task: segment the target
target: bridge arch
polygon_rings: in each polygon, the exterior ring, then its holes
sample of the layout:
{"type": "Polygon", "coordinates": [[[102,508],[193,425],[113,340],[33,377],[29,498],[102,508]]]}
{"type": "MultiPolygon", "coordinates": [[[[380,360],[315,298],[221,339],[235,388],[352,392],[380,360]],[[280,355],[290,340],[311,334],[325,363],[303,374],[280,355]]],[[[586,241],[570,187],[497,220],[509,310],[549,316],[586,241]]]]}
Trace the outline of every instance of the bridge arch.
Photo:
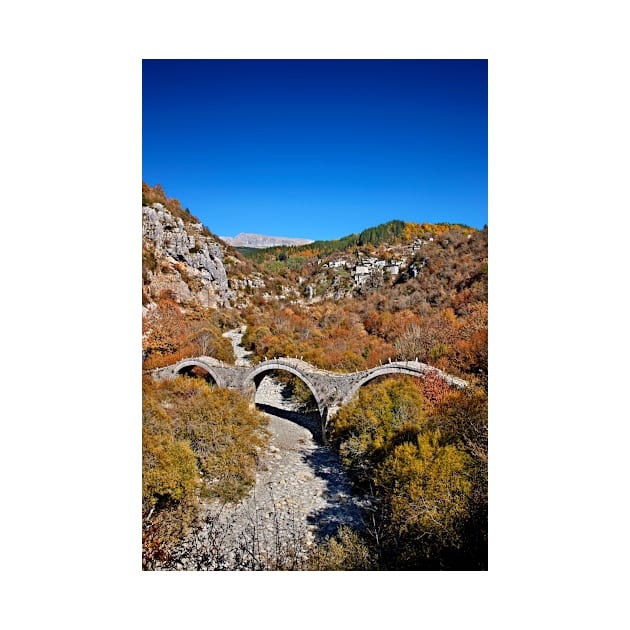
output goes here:
{"type": "Polygon", "coordinates": [[[342,398],[340,404],[344,405],[350,402],[364,385],[379,377],[390,375],[398,375],[402,374],[416,378],[424,378],[428,373],[432,373],[442,378],[452,386],[465,386],[465,382],[447,375],[438,369],[423,363],[417,362],[397,362],[371,368],[360,380],[352,385],[342,398]]]}
{"type": "Polygon", "coordinates": [[[186,359],[181,361],[174,365],[172,369],[173,372],[173,376],[184,374],[189,370],[195,367],[203,369],[210,377],[218,387],[225,387],[224,379],[218,375],[211,365],[202,360],[192,358],[194,359],[186,359]]]}
{"type": "Polygon", "coordinates": [[[255,366],[248,374],[243,383],[243,391],[253,391],[254,396],[263,378],[273,371],[285,371],[292,374],[297,377],[308,387],[312,394],[318,407],[319,413],[323,416],[325,412],[325,406],[323,397],[304,372],[295,366],[278,360],[272,360],[263,362],[255,366]]]}

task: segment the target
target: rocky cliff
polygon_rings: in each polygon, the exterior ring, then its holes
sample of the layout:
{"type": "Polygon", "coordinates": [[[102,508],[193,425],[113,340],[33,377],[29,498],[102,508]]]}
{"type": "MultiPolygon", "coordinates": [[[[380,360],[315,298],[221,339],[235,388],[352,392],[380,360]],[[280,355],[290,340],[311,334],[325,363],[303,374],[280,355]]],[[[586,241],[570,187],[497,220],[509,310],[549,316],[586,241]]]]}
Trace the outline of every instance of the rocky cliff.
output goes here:
{"type": "Polygon", "coordinates": [[[161,203],[154,203],[149,206],[143,206],[143,305],[147,305],[165,291],[170,292],[176,301],[184,304],[194,301],[205,307],[230,307],[234,305],[235,295],[228,285],[228,278],[224,262],[230,258],[227,248],[202,225],[191,217],[189,222],[175,216],[161,203]]]}

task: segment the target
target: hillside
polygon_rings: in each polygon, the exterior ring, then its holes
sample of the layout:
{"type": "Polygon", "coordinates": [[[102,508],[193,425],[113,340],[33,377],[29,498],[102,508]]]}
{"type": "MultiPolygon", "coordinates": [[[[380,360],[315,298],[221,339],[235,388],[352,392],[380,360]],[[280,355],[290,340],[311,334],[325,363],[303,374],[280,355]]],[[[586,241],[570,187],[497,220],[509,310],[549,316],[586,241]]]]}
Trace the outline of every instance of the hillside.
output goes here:
{"type": "Polygon", "coordinates": [[[268,290],[263,292],[263,298],[310,304],[318,301],[360,297],[376,291],[387,296],[414,296],[407,300],[409,306],[416,304],[459,307],[464,301],[487,300],[487,229],[477,230],[466,226],[443,224],[418,224],[393,221],[335,241],[317,241],[307,246],[274,248],[244,252],[245,257],[255,263],[268,290]]]}

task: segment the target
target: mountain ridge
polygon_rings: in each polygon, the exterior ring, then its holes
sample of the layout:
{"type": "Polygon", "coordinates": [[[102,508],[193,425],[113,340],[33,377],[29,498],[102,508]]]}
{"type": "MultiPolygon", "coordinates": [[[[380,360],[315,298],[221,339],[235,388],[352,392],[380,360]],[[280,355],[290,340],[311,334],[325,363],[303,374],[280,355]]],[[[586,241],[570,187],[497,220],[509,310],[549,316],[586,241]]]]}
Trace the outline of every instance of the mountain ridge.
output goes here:
{"type": "Polygon", "coordinates": [[[264,235],[260,234],[241,232],[234,237],[224,236],[218,237],[230,246],[237,247],[264,248],[278,246],[291,246],[306,245],[315,242],[311,239],[264,235]]]}

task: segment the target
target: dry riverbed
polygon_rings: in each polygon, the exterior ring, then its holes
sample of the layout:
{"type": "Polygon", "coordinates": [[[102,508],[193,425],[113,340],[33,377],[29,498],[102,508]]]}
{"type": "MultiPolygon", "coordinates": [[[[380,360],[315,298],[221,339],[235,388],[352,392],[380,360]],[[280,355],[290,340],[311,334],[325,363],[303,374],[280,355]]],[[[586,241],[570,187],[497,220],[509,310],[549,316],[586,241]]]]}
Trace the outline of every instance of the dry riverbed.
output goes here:
{"type": "MultiPolygon", "coordinates": [[[[268,375],[259,385],[255,402],[268,416],[271,436],[266,450],[260,453],[255,484],[249,495],[236,505],[222,505],[217,502],[209,502],[203,506],[203,525],[195,530],[175,551],[172,561],[163,569],[196,570],[255,570],[296,568],[313,543],[335,533],[341,524],[359,526],[361,500],[354,496],[338,456],[322,443],[319,421],[315,414],[299,414],[291,400],[284,395],[282,384],[268,375]]],[[[240,344],[244,330],[226,332],[233,342],[237,361],[248,364],[247,354],[240,344]]]]}

